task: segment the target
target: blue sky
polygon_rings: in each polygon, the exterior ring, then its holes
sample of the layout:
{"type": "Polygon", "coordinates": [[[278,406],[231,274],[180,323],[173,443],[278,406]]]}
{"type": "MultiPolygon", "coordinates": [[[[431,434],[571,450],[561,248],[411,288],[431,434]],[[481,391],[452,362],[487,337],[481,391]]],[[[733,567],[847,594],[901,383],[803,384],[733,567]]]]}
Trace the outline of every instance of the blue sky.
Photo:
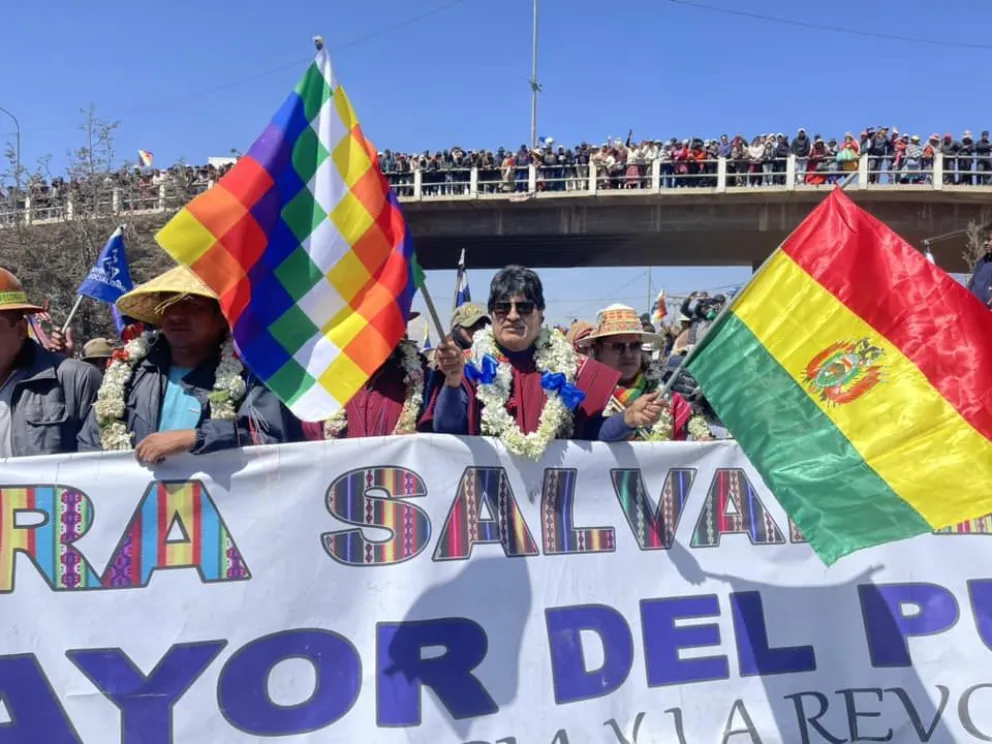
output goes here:
{"type": "MultiPolygon", "coordinates": [[[[46,3],[8,3],[0,30],[0,45],[9,64],[0,89],[0,104],[20,118],[24,162],[51,153],[57,167],[79,140],[79,110],[93,103],[102,117],[121,121],[116,144],[123,159],[134,160],[137,148],[152,150],[160,166],[184,159],[193,163],[250,146],[301,74],[312,53],[311,35],[322,33],[368,136],[378,147],[402,150],[518,146],[528,140],[530,122],[531,0],[364,0],[360,3],[175,0],[158,8],[123,0],[52,0],[46,3]]],[[[569,145],[624,135],[659,137],[795,131],[801,125],[830,137],[881,123],[915,133],[978,131],[992,124],[983,75],[992,45],[985,30],[992,24],[992,4],[963,0],[944,0],[939,9],[909,0],[897,9],[874,9],[857,0],[837,0],[828,7],[785,0],[707,0],[707,5],[807,24],[862,29],[864,36],[718,12],[668,0],[630,0],[617,7],[587,0],[541,0],[539,133],[569,145]],[[871,37],[872,29],[889,36],[922,37],[945,45],[871,37]]],[[[646,268],[544,272],[551,320],[589,316],[612,299],[644,306],[648,293],[646,268]]],[[[672,293],[739,284],[750,274],[746,268],[679,269],[655,267],[652,282],[672,293]]],[[[431,272],[429,281],[441,307],[449,310],[454,272],[431,272]]],[[[477,297],[483,299],[492,272],[469,271],[477,297]]],[[[10,123],[0,115],[0,138],[9,139],[10,123]]]]}

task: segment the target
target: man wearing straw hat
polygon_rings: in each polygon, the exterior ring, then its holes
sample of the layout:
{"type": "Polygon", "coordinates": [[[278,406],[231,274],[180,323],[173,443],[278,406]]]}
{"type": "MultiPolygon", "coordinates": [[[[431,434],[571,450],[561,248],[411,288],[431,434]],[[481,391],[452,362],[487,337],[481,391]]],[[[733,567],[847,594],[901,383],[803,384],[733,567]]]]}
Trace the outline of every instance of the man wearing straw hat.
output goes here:
{"type": "Polygon", "coordinates": [[[77,451],[77,436],[88,411],[95,400],[100,383],[100,374],[89,365],[47,350],[29,337],[27,316],[43,312],[43,308],[29,303],[27,295],[19,280],[10,272],[0,268],[0,458],[66,453],[77,451]]]}
{"type": "MultiPolygon", "coordinates": [[[[594,332],[582,341],[593,358],[620,373],[620,380],[604,413],[610,415],[625,412],[636,400],[657,395],[662,382],[644,351],[645,346],[658,347],[666,341],[663,336],[647,330],[634,309],[624,305],[614,304],[597,313],[597,324],[594,332]]],[[[653,441],[683,440],[690,436],[697,440],[708,440],[714,438],[704,418],[693,413],[691,405],[676,392],[657,420],[650,425],[628,430],[630,439],[653,441]]]]}
{"type": "Polygon", "coordinates": [[[178,266],[120,297],[116,305],[123,315],[158,327],[161,332],[140,335],[131,328],[125,330],[125,349],[114,352],[95,403],[80,436],[80,450],[134,450],[138,461],[153,465],[179,453],[203,454],[241,446],[301,440],[300,422],[263,386],[252,380],[238,358],[216,295],[184,266],[178,266]]]}

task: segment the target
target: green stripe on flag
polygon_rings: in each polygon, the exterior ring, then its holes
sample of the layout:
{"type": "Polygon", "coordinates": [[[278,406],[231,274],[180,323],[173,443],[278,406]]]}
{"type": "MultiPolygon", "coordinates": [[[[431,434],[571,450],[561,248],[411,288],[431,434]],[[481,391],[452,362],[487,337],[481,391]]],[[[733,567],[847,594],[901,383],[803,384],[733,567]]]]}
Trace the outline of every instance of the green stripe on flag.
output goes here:
{"type": "Polygon", "coordinates": [[[708,400],[774,494],[820,557],[828,564],[855,550],[930,532],[930,525],[871,469],[851,443],[809,397],[805,391],[768,352],[748,327],[731,312],[727,314],[717,333],[706,333],[707,346],[690,361],[688,368],[699,383],[708,400]]]}
{"type": "Polygon", "coordinates": [[[415,289],[418,290],[425,284],[425,274],[418,261],[416,253],[414,252],[411,257],[411,270],[415,289]]]}

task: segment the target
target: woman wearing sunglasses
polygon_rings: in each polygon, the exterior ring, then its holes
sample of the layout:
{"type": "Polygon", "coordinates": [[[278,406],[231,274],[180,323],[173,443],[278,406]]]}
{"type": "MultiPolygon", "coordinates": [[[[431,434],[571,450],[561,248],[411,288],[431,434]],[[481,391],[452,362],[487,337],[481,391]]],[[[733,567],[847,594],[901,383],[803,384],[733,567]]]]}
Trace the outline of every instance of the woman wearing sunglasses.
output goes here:
{"type": "Polygon", "coordinates": [[[434,357],[445,383],[434,391],[421,425],[438,433],[496,436],[512,453],[538,459],[554,438],[615,441],[627,439],[634,428],[653,425],[662,415],[663,407],[656,396],[644,396],[625,411],[606,421],[604,413],[621,374],[594,360],[579,355],[560,332],[544,328],[544,300],[542,283],[534,271],[518,266],[510,266],[497,273],[492,280],[488,305],[493,324],[475,335],[472,348],[467,355],[450,341],[439,346],[434,357]]]}
{"type": "MultiPolygon", "coordinates": [[[[657,395],[662,383],[661,377],[650,364],[650,358],[644,350],[663,346],[666,337],[647,330],[634,309],[623,305],[612,305],[597,313],[597,324],[592,334],[583,339],[583,346],[589,348],[592,357],[620,373],[620,380],[606,409],[608,415],[624,412],[645,396],[657,395]]],[[[704,417],[694,412],[690,403],[677,393],[673,393],[658,419],[652,426],[633,429],[628,438],[636,440],[653,441],[684,440],[691,436],[697,442],[714,438],[704,417]]]]}

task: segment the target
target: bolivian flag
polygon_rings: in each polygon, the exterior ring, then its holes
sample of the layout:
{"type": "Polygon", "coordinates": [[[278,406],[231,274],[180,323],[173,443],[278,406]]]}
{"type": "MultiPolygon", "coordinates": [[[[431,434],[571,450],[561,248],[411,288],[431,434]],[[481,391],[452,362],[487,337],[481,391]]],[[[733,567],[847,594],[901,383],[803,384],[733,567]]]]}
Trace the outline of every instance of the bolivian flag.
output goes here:
{"type": "Polygon", "coordinates": [[[828,564],[856,550],[936,530],[992,513],[992,312],[896,234],[836,189],[793,233],[705,337],[687,364],[711,404],[818,555],[828,564]]]}

